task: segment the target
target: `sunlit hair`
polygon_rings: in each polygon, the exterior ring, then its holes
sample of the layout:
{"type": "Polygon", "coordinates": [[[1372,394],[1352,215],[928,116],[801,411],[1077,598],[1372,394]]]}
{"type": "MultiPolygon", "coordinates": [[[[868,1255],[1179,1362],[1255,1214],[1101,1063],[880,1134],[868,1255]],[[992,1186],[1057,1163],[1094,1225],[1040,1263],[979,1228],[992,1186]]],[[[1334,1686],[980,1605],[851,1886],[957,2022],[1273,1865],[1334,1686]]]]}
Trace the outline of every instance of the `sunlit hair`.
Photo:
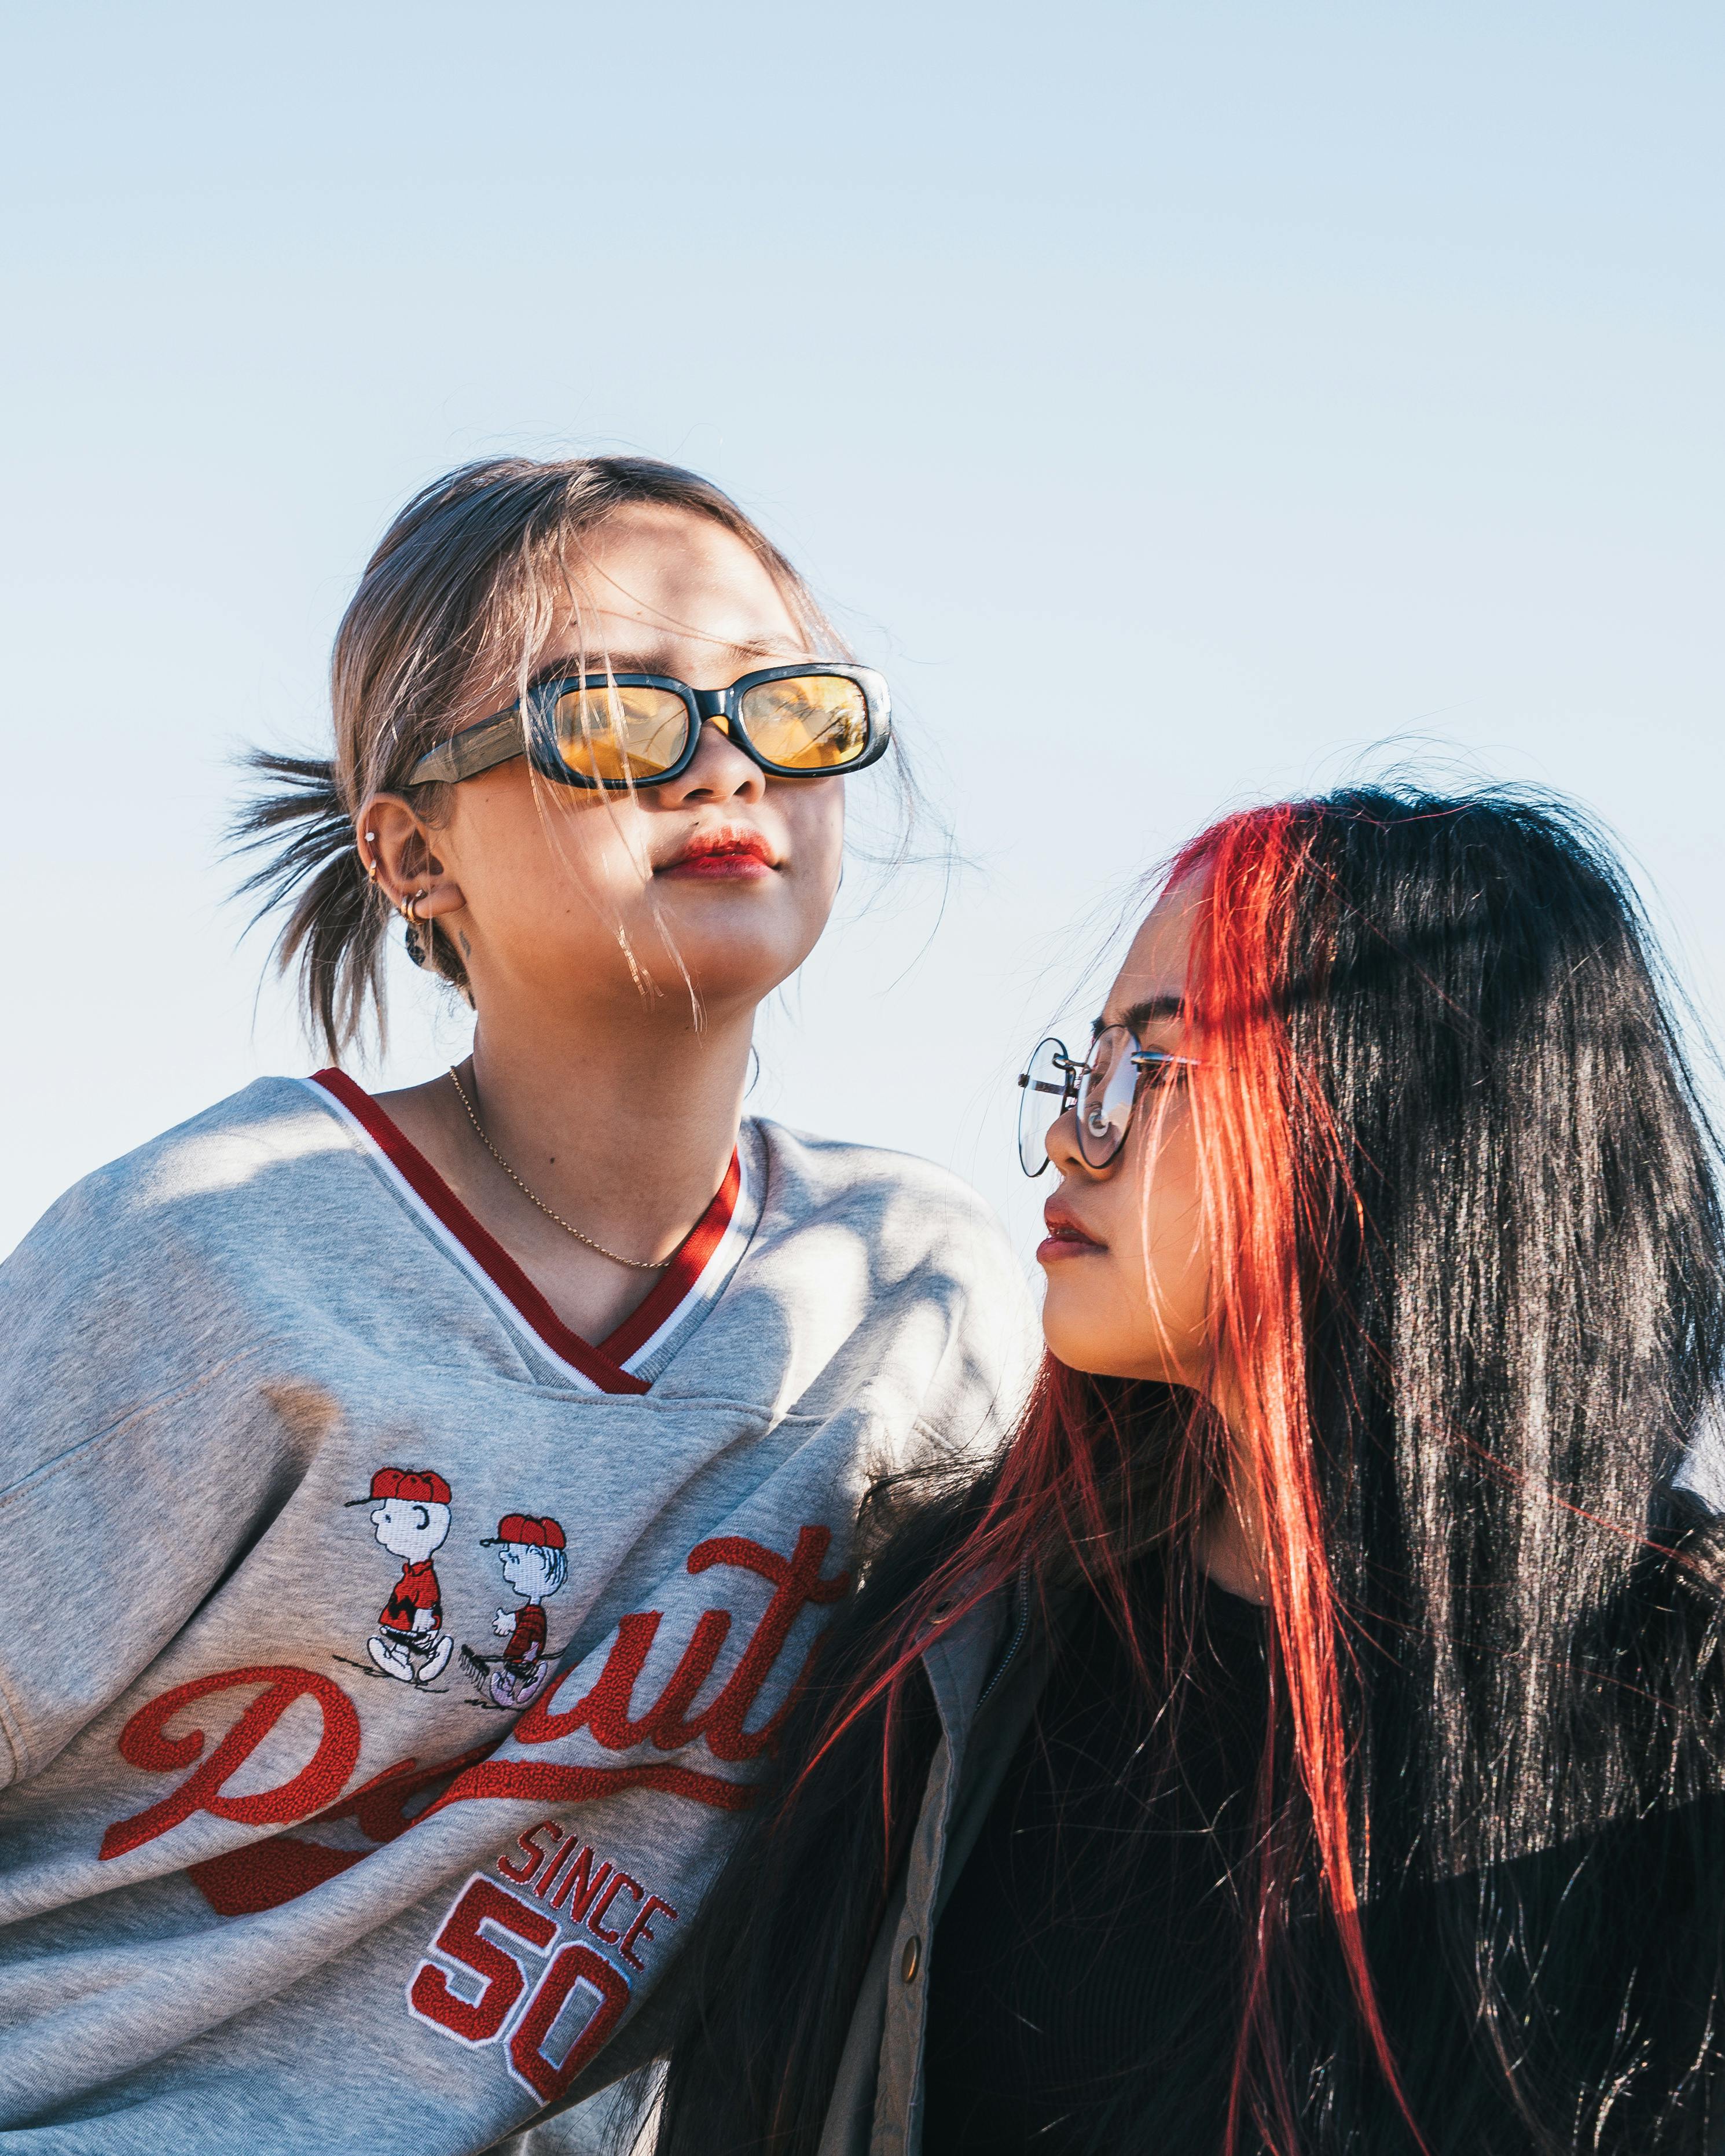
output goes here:
{"type": "Polygon", "coordinates": [[[1210,1275],[1210,1352],[1229,1424],[1189,1392],[1086,1377],[1048,1361],[1013,1446],[982,1482],[942,1494],[905,1482],[877,1494],[866,1584],[786,1737],[787,1789],[722,1881],[698,1948],[709,1977],[672,2066],[663,2156],[729,2144],[796,2156],[814,2149],[854,1987],[899,1866],[936,1734],[921,1658],[984,1597],[1015,1583],[1053,1625],[1073,1594],[1096,1594],[1128,1637],[1147,1707],[1178,1698],[1188,1654],[1199,1529],[1230,1494],[1261,1529],[1270,1686],[1251,1877],[1235,1881],[1246,1920],[1227,2141],[1274,2153],[1704,2148],[1725,1912],[1718,1531],[1676,1487],[1676,1471],[1716,1419],[1725,1358],[1725,1259],[1716,1158],[1638,905],[1607,849],[1572,810],[1504,793],[1446,798],[1384,788],[1245,812],[1185,847],[1167,878],[1195,895],[1184,1043],[1210,1275]],[[1159,1545],[1171,1587],[1161,1636],[1134,1634],[1127,1568],[1159,1545]]]}
{"type": "MultiPolygon", "coordinates": [[[[1272,1724],[1283,1702],[1322,1886],[1341,1938],[1351,1985],[1380,2066],[1400,2092],[1366,1961],[1359,1919],[1341,1666],[1345,1652],[1318,1472],[1307,1364],[1307,1318],[1314,1265],[1333,1263],[1332,1209],[1353,1199],[1348,1166],[1315,1070],[1301,1066],[1290,1023],[1301,885],[1308,876],[1326,882],[1311,853],[1316,831],[1291,806],[1231,818],[1180,855],[1169,881],[1201,886],[1185,994],[1187,1040],[1196,1061],[1191,1098],[1204,1230],[1210,1250],[1210,1358],[1228,1386],[1243,1487],[1232,1491],[1259,1526],[1274,1643],[1270,1665],[1272,1724]]],[[[1229,2147],[1235,2143],[1255,2048],[1276,2059],[1266,1984],[1296,1851],[1283,1822],[1267,1818],[1245,2012],[1230,2106],[1229,2147]]],[[[1276,2139],[1291,2148],[1296,2133],[1280,2072],[1266,2076],[1276,2139]]],[[[1275,1744],[1268,1738],[1259,1796],[1269,1810],[1275,1744]]]]}
{"type": "MultiPolygon", "coordinates": [[[[641,456],[598,456],[547,462],[506,457],[466,465],[426,486],[396,516],[367,564],[336,634],[330,675],[335,747],[327,760],[258,752],[247,760],[266,785],[232,827],[240,849],[268,856],[239,887],[261,901],[261,913],[288,908],[274,954],[282,969],[296,967],[308,1025],[336,1057],[373,1013],[382,1025],[384,940],[391,913],[381,891],[367,881],[353,843],[352,819],[371,793],[400,790],[425,752],[486,712],[471,706],[475,688],[502,702],[526,690],[532,664],[560,607],[579,604],[588,545],[619,511],[645,506],[678,511],[717,526],[742,541],[768,571],[813,654],[843,658],[845,649],[804,580],[753,520],[710,480],[673,465],[641,456]]],[[[426,931],[431,968],[459,988],[466,972],[450,938],[432,927],[426,931]]],[[[448,788],[425,783],[412,797],[429,821],[441,820],[448,788]]],[[[583,635],[596,669],[606,664],[602,637],[583,635]]]]}

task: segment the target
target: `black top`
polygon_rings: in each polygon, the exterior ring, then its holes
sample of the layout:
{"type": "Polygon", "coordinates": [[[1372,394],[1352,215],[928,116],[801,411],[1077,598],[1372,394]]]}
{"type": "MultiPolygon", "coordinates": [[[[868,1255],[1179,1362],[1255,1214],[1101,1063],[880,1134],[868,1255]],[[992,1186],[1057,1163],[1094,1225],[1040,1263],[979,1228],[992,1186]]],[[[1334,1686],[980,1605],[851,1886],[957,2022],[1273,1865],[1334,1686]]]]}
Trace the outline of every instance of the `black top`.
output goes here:
{"type": "MultiPolygon", "coordinates": [[[[935,2156],[1077,2156],[1080,2151],[1214,2152],[1221,2146],[1240,1998],[1244,1938],[1230,1871],[1241,1878],[1267,1716],[1263,1612],[1208,1584],[1201,1589],[1191,1668],[1159,1718],[1138,1704],[1143,1689],[1117,1628],[1093,1602],[1065,1634],[1042,1702],[939,1922],[931,1961],[924,2147],[935,2156]]],[[[1137,1621],[1153,1667],[1161,1657],[1164,1612],[1157,1579],[1148,1570],[1133,1585],[1137,1621]]]]}

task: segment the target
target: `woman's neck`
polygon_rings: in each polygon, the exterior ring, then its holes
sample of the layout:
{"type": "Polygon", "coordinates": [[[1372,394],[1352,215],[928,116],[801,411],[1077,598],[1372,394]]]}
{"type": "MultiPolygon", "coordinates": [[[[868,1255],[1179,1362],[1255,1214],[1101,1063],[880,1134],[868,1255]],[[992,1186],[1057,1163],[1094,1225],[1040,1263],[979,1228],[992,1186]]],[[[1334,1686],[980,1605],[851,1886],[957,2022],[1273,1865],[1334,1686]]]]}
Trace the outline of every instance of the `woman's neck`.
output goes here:
{"type": "Polygon", "coordinates": [[[1270,1601],[1262,1517],[1253,1479],[1242,1466],[1246,1452],[1242,1411],[1232,1387],[1224,1383],[1207,1387],[1210,1400],[1227,1429],[1230,1455],[1230,1478],[1232,1486],[1211,1511],[1198,1536],[1197,1553],[1200,1566],[1219,1586],[1238,1597],[1265,1605],[1270,1601]]]}
{"type": "Polygon", "coordinates": [[[1221,1507],[1198,1536],[1197,1553],[1199,1565],[1214,1584],[1233,1595],[1263,1605],[1270,1599],[1262,1559],[1261,1545],[1249,1534],[1232,1504],[1221,1507]]]}
{"type": "Polygon", "coordinates": [[[532,1204],[533,1199],[608,1251],[644,1263],[666,1259],[704,1213],[722,1181],[737,1141],[753,1017],[752,1008],[696,1024],[685,1007],[679,1020],[660,1004],[593,1014],[482,1009],[470,1061],[458,1070],[483,1139],[448,1075],[381,1097],[381,1105],[485,1226],[514,1256],[572,1330],[595,1342],[615,1329],[649,1292],[658,1275],[619,1265],[568,1233],[532,1204]],[[485,1139],[520,1179],[518,1186],[485,1148],[485,1139]]]}
{"type": "Polygon", "coordinates": [[[593,1235],[639,1259],[666,1256],[699,1217],[722,1179],[736,1142],[752,1033],[752,1013],[696,1028],[685,1011],[680,1024],[655,1014],[628,1026],[609,1017],[597,1025],[514,1013],[502,1024],[481,1017],[471,1052],[477,1108],[491,1142],[542,1199],[593,1235]]]}

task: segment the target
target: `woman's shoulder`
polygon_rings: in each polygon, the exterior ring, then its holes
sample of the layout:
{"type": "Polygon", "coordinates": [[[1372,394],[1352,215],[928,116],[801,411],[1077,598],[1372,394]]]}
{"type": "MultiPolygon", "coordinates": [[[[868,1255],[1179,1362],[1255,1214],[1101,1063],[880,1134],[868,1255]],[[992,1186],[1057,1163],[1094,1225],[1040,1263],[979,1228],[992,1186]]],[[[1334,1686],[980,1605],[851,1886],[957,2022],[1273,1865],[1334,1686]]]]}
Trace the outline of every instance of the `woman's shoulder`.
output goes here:
{"type": "Polygon", "coordinates": [[[888,1148],[819,1136],[758,1118],[752,1125],[766,1160],[765,1214],[787,1226],[822,1216],[849,1218],[878,1236],[902,1241],[908,1250],[931,1245],[969,1246],[1014,1264],[1004,1226],[984,1198],[956,1173],[918,1156],[888,1148]]]}
{"type": "Polygon", "coordinates": [[[937,1428],[979,1429],[980,1457],[990,1455],[1015,1419],[1041,1342],[1027,1274],[998,1216],[981,1195],[952,1172],[916,1156],[756,1122],[751,1127],[764,1156],[765,1194],[752,1260],[757,1281],[775,1276],[787,1295],[806,1299],[817,1281],[819,1296],[837,1313],[868,1312],[874,1329],[923,1340],[943,1357],[944,1378],[925,1404],[925,1418],[937,1428]],[[961,1397],[946,1399],[942,1386],[956,1386],[961,1397]]]}
{"type": "Polygon", "coordinates": [[[253,1233],[255,1218],[277,1208],[284,1179],[302,1182],[331,1156],[351,1154],[355,1142],[316,1087],[293,1077],[264,1077],[86,1174],[64,1192],[25,1238],[7,1268],[41,1260],[63,1268],[80,1256],[110,1267],[130,1250],[157,1253],[185,1231],[219,1237],[223,1232],[253,1233]]]}
{"type": "Polygon", "coordinates": [[[8,1486],[90,1435],[131,1424],[152,1404],[197,1387],[244,1385],[246,1354],[321,1288],[352,1170],[339,1156],[352,1140],[301,1081],[266,1078],[84,1177],[59,1199],[0,1268],[0,1368],[7,1389],[0,1485],[8,1486]],[[313,1187],[321,1171],[329,1178],[325,1194],[313,1187]]]}

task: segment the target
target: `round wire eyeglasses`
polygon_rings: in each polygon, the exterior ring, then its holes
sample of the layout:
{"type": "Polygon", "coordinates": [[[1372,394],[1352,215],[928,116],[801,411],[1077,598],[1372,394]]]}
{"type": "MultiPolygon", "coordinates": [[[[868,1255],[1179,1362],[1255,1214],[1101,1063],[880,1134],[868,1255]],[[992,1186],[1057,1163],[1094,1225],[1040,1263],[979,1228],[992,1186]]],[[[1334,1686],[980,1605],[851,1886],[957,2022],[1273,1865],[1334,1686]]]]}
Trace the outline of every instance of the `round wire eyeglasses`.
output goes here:
{"type": "Polygon", "coordinates": [[[1165,1085],[1198,1060],[1139,1045],[1127,1025],[1101,1026],[1095,1034],[1087,1061],[1074,1059],[1060,1040],[1050,1035],[1040,1041],[1017,1081],[1020,1091],[1018,1124],[1019,1155],[1024,1173],[1033,1179],[1048,1167],[1047,1137],[1054,1124],[1076,1106],[1078,1148],[1087,1167],[1100,1170],[1110,1166],[1125,1144],[1136,1106],[1144,1091],[1165,1085]]]}

